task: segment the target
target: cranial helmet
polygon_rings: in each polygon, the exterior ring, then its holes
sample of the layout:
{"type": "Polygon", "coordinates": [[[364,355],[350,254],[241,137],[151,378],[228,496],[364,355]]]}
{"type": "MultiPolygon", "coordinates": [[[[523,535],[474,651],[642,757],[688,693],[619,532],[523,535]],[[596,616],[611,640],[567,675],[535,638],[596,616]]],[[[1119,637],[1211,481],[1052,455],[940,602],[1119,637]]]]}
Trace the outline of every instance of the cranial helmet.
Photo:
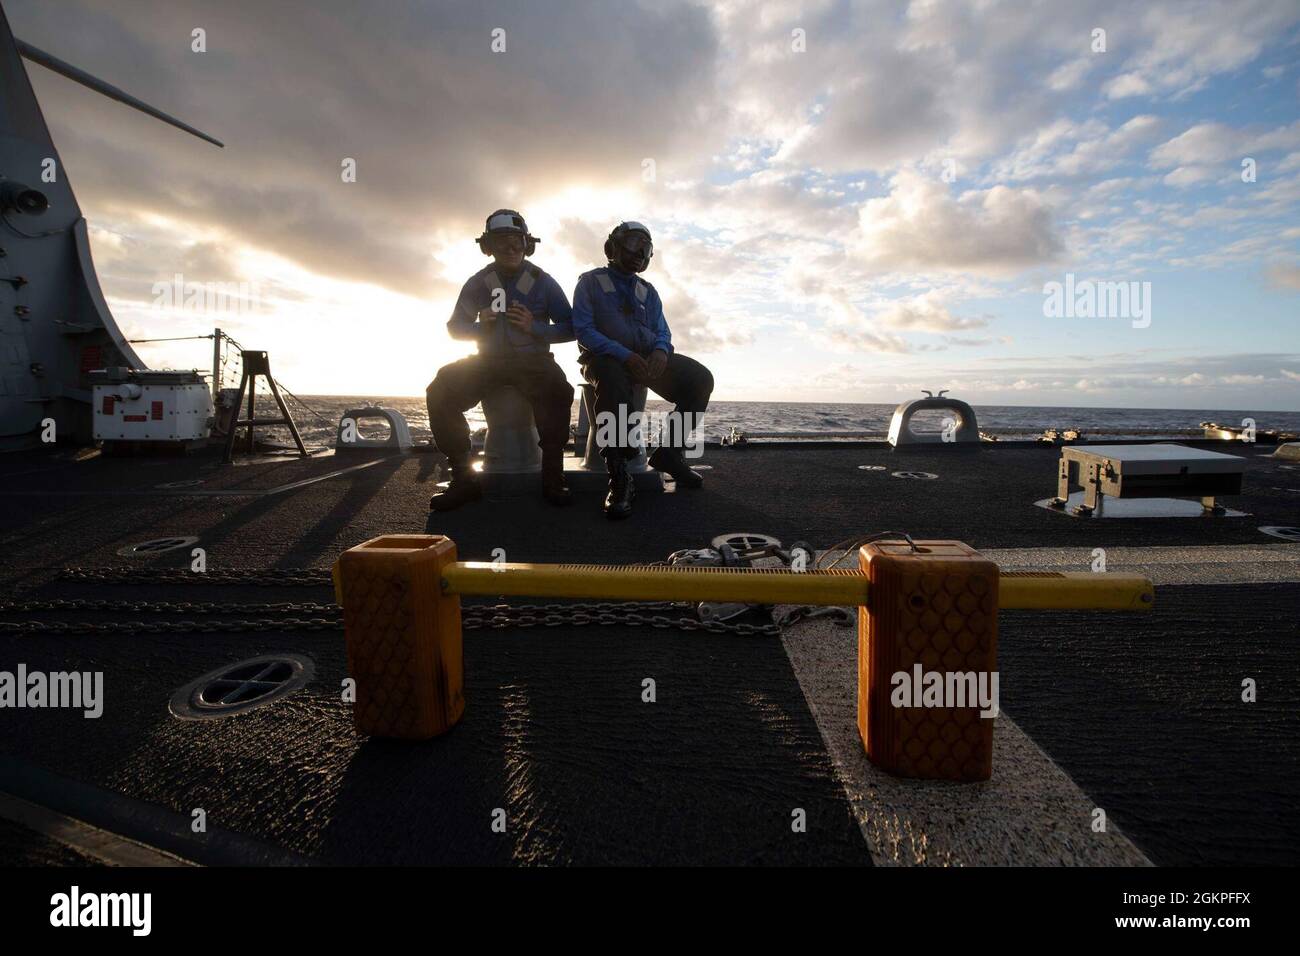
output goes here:
{"type": "Polygon", "coordinates": [[[505,234],[514,234],[523,237],[525,256],[531,256],[540,240],[529,234],[525,220],[517,211],[509,209],[499,209],[487,217],[484,232],[476,240],[482,253],[490,255],[491,251],[487,243],[491,236],[505,234]]]}
{"type": "Polygon", "coordinates": [[[638,273],[644,271],[653,255],[652,238],[648,227],[636,221],[626,221],[621,223],[611,231],[604,244],[604,251],[607,259],[618,264],[629,271],[638,273]],[[628,242],[638,236],[644,241],[634,241],[630,244],[636,248],[628,248],[628,242]]]}

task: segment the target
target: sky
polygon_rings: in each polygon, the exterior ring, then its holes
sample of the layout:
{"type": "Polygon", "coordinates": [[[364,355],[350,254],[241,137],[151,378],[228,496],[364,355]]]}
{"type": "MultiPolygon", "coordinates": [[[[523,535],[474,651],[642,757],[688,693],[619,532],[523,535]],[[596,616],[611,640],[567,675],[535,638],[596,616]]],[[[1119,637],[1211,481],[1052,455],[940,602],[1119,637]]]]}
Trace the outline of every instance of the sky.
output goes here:
{"type": "MultiPolygon", "coordinates": [[[[28,63],[28,70],[89,227],[101,285],[128,338],[204,335],[219,326],[248,348],[268,349],[277,378],[298,394],[421,395],[439,366],[471,351],[444,331],[460,285],[487,262],[473,242],[493,208],[518,208],[541,243],[533,259],[570,293],[580,273],[603,264],[602,239],[619,220],[636,219],[653,229],[656,255],[644,277],[660,291],[676,347],[713,369],[716,400],[897,402],[940,387],[975,404],[1300,410],[1300,5],[1293,0],[1105,2],[620,2],[575,0],[463,3],[315,0],[92,0],[3,0],[15,34],[225,141],[221,150],[28,63]],[[239,287],[242,297],[168,301],[178,275],[186,290],[239,287]]],[[[207,342],[139,346],[150,367],[210,367],[207,342]]],[[[579,382],[575,344],[554,348],[571,381],[579,382]]]]}

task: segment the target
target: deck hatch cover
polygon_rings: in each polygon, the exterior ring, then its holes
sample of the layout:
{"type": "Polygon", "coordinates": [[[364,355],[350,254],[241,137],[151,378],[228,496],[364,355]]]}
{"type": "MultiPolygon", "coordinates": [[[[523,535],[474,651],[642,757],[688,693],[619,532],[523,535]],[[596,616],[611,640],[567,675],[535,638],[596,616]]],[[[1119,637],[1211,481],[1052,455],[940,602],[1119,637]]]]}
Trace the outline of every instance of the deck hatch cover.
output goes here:
{"type": "Polygon", "coordinates": [[[734,532],[715,536],[710,543],[714,549],[720,548],[725,544],[739,552],[746,552],[768,547],[781,548],[781,541],[773,536],[754,532],[734,532]]]}
{"type": "Polygon", "coordinates": [[[314,669],[311,659],[296,655],[265,655],[222,667],[206,674],[177,691],[171,699],[170,709],[176,717],[199,719],[225,716],[263,706],[302,687],[311,679],[314,669]]]}
{"type": "Polygon", "coordinates": [[[132,545],[126,546],[117,551],[117,555],[126,556],[152,555],[190,546],[197,543],[200,538],[193,536],[169,536],[149,540],[132,545]]]}

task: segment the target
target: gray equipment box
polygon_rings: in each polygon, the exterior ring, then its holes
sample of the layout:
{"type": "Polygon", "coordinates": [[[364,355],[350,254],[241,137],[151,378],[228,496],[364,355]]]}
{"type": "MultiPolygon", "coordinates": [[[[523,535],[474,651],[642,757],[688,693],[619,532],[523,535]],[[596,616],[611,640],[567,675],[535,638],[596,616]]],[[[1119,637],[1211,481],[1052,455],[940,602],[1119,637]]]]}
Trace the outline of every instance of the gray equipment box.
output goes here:
{"type": "Polygon", "coordinates": [[[1215,496],[1241,493],[1245,458],[1168,443],[1145,445],[1115,445],[1071,446],[1063,449],[1059,464],[1057,497],[1051,500],[1052,507],[1064,508],[1068,502],[1070,484],[1080,484],[1084,490],[1084,501],[1075,510],[1076,514],[1090,514],[1101,507],[1103,496],[1120,498],[1199,497],[1205,511],[1220,514],[1225,510],[1215,502],[1215,496]]]}

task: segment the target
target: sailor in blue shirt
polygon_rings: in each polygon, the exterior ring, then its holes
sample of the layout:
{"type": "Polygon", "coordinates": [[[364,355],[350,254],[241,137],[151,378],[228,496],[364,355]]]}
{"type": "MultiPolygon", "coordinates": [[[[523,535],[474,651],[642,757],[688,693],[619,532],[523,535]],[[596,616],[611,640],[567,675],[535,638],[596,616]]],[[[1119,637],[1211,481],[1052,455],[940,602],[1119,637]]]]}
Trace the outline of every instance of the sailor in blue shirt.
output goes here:
{"type": "Polygon", "coordinates": [[[544,498],[555,504],[569,504],[572,500],[563,478],[563,449],[569,438],[569,424],[574,391],[550,352],[550,344],[574,340],[570,304],[555,279],[527,260],[538,242],[517,212],[502,208],[488,217],[484,233],[476,240],[484,254],[493,256],[494,262],[470,278],[463,287],[447,327],[452,338],[477,342],[477,354],[442,367],[426,392],[430,426],[436,446],[450,459],[451,481],[448,491],[430,498],[433,510],[449,510],[481,497],[483,491],[469,465],[470,435],[464,412],[480,402],[485,393],[509,385],[519,390],[531,403],[542,449],[544,498]]]}
{"type": "MultiPolygon", "coordinates": [[[[703,477],[688,467],[682,453],[689,432],[698,427],[713,389],[713,376],[702,364],[674,350],[659,295],[652,285],[640,279],[654,253],[649,229],[638,222],[622,222],[608,236],[604,249],[609,264],[581,275],[575,290],[571,324],[580,346],[580,362],[584,377],[595,387],[595,425],[602,420],[620,422],[632,419],[633,385],[643,385],[676,405],[659,446],[648,459],[651,466],[672,475],[679,487],[700,488],[703,477]]],[[[620,519],[630,514],[635,489],[625,464],[639,452],[630,435],[620,428],[596,430],[611,481],[603,508],[607,516],[620,519]]]]}

